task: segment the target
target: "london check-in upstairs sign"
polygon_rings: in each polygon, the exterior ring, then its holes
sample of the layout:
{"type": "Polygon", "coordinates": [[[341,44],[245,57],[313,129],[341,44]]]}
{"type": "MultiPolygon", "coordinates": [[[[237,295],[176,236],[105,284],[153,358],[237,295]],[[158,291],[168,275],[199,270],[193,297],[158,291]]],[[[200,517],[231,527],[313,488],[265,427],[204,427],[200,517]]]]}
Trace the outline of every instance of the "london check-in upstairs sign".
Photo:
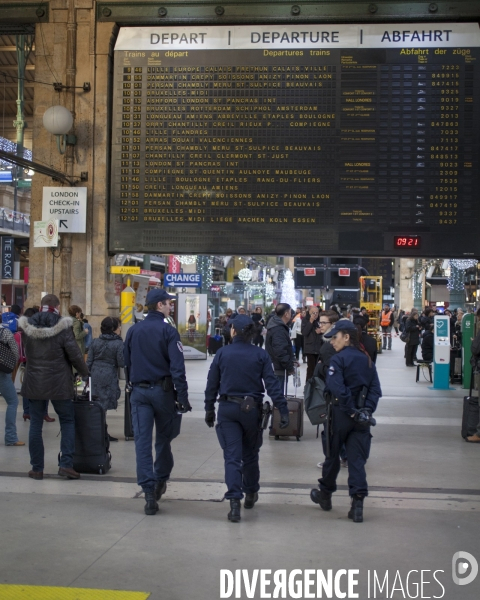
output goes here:
{"type": "Polygon", "coordinates": [[[480,238],[476,233],[479,214],[476,192],[479,188],[479,78],[480,40],[478,24],[471,23],[359,25],[216,26],[121,28],[115,48],[114,89],[109,248],[111,252],[138,251],[162,253],[269,253],[303,255],[386,255],[459,256],[480,254],[480,238]]]}

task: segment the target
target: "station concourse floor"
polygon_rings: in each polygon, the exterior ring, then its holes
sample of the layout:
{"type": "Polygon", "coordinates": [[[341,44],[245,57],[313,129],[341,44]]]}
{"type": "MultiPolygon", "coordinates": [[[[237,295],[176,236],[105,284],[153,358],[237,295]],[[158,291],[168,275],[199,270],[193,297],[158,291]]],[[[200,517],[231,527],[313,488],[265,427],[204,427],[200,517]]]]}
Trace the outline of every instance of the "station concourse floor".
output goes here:
{"type": "MultiPolygon", "coordinates": [[[[311,502],[308,494],[322,472],[315,466],[323,457],[316,429],[305,419],[305,434],[299,443],[294,438],[275,441],[266,435],[260,454],[261,482],[260,499],[253,510],[242,510],[241,524],[227,522],[228,501],[220,502],[224,493],[222,453],[214,431],[204,424],[203,393],[210,360],[186,362],[192,412],[183,418],[181,435],[173,442],[175,466],[157,516],[146,516],[136,483],[134,442],[123,440],[123,400],[117,412],[108,412],[109,431],[121,441],[112,444],[112,469],[106,476],[84,475],[78,482],[58,478],[59,422],[44,424],[47,475],[42,482],[29,479],[29,447],[0,447],[0,599],[67,600],[71,598],[93,599],[212,600],[220,597],[220,570],[252,569],[323,569],[359,569],[357,598],[408,598],[405,581],[410,570],[410,582],[420,582],[420,571],[425,570],[423,596],[415,596],[411,586],[410,597],[442,597],[451,600],[474,600],[480,597],[480,576],[470,585],[455,585],[452,580],[452,557],[457,550],[471,553],[480,564],[480,445],[465,443],[460,435],[463,389],[433,391],[424,376],[415,384],[416,369],[406,367],[403,360],[404,343],[394,337],[393,350],[381,353],[377,362],[383,393],[377,412],[371,454],[366,470],[371,493],[365,501],[364,524],[355,524],[348,519],[347,469],[342,468],[338,478],[339,490],[333,497],[333,510],[327,513],[311,502]],[[368,575],[375,571],[382,580],[388,569],[390,589],[398,570],[405,593],[397,582],[394,591],[368,589],[368,575]],[[100,590],[144,591],[141,595],[107,593],[100,590]],[[26,586],[60,586],[69,590],[26,586]],[[434,570],[444,589],[431,577],[434,570]]],[[[20,399],[17,423],[19,439],[28,442],[28,423],[23,423],[20,399]]],[[[0,423],[4,423],[5,402],[0,401],[0,423]]],[[[301,365],[303,385],[307,366],[301,365]]],[[[258,585],[254,597],[262,598],[258,585]]]]}

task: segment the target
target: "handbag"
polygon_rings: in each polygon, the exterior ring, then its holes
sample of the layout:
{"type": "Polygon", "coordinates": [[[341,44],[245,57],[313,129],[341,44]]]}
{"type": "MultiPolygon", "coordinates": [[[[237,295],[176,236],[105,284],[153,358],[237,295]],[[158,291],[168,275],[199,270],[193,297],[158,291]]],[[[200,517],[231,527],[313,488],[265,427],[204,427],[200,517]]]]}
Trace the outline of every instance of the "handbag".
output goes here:
{"type": "Polygon", "coordinates": [[[25,374],[25,363],[20,363],[19,367],[17,371],[14,383],[15,389],[17,393],[20,393],[21,391],[22,386],[25,374]]]}
{"type": "Polygon", "coordinates": [[[408,344],[410,337],[410,332],[404,331],[403,331],[400,336],[400,340],[405,343],[408,344]]]}
{"type": "Polygon", "coordinates": [[[0,371],[6,373],[12,373],[14,370],[17,363],[17,359],[7,342],[4,341],[5,335],[5,330],[4,328],[1,329],[0,344],[0,371]]]}

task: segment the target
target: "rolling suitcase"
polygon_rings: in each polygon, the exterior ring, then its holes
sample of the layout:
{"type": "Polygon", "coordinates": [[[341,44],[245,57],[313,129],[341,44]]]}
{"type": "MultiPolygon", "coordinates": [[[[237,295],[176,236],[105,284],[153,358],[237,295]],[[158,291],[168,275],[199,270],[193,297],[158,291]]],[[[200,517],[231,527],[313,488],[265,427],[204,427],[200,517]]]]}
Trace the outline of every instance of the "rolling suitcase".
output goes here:
{"type": "Polygon", "coordinates": [[[131,413],[131,405],[130,403],[131,391],[127,382],[125,390],[125,396],[124,419],[124,430],[125,440],[127,441],[134,438],[134,434],[133,429],[131,413]]]}
{"type": "Polygon", "coordinates": [[[111,467],[111,455],[109,451],[109,441],[106,422],[106,414],[101,404],[93,400],[91,384],[89,379],[89,394],[85,390],[81,396],[74,399],[75,424],[75,453],[73,459],[73,469],[80,473],[93,473],[104,474],[108,472],[111,467]]]}
{"type": "MultiPolygon", "coordinates": [[[[275,406],[273,410],[272,425],[270,433],[277,440],[281,437],[295,436],[298,442],[303,435],[303,427],[304,405],[303,398],[298,398],[295,396],[287,396],[288,380],[287,375],[285,378],[285,395],[288,406],[290,423],[288,427],[284,429],[280,429],[279,425],[281,416],[279,411],[275,406]]],[[[297,375],[297,371],[294,376],[295,378],[297,375]]]]}
{"type": "Polygon", "coordinates": [[[480,415],[479,398],[472,396],[472,391],[474,383],[474,374],[472,369],[471,383],[470,384],[469,395],[464,397],[463,402],[462,427],[461,432],[462,437],[466,440],[466,438],[475,434],[480,421],[480,415]]]}
{"type": "Polygon", "coordinates": [[[208,345],[208,353],[210,356],[215,355],[218,350],[224,345],[224,341],[223,336],[220,335],[220,329],[216,329],[216,332],[214,336],[210,336],[210,337],[208,345]]]}

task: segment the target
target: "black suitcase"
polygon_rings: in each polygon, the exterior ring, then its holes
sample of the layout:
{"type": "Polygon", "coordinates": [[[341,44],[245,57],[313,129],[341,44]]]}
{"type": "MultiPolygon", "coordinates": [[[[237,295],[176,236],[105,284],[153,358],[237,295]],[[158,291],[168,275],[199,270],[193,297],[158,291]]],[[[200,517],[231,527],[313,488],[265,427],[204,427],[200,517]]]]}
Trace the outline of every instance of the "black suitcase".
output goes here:
{"type": "Polygon", "coordinates": [[[101,404],[94,401],[74,400],[75,424],[75,453],[73,459],[73,469],[80,473],[93,473],[104,474],[108,472],[111,467],[111,455],[109,451],[109,441],[106,422],[106,414],[101,404]]]}
{"type": "Polygon", "coordinates": [[[125,394],[124,422],[124,430],[125,440],[129,440],[134,438],[134,434],[133,429],[131,413],[131,406],[130,402],[131,392],[128,388],[128,385],[126,385],[125,394]]]}
{"type": "Polygon", "coordinates": [[[224,340],[223,336],[220,335],[220,329],[217,329],[216,332],[215,336],[210,336],[208,347],[208,353],[210,356],[215,355],[218,350],[224,345],[224,340]]]}
{"type": "Polygon", "coordinates": [[[479,397],[465,396],[463,402],[462,429],[461,434],[464,439],[475,434],[477,430],[480,420],[479,397]]]}
{"type": "Polygon", "coordinates": [[[472,396],[472,391],[474,383],[474,374],[472,368],[471,380],[470,384],[469,395],[464,397],[463,402],[462,427],[461,434],[464,439],[475,434],[477,430],[480,420],[480,415],[479,398],[472,396]]]}
{"type": "Polygon", "coordinates": [[[287,376],[285,379],[285,394],[288,406],[289,414],[289,426],[283,430],[279,428],[281,418],[280,411],[274,406],[272,420],[272,426],[270,431],[270,435],[274,436],[277,441],[281,437],[295,436],[298,442],[303,435],[304,403],[303,398],[298,398],[293,396],[289,396],[286,394],[287,388],[287,376]]]}

